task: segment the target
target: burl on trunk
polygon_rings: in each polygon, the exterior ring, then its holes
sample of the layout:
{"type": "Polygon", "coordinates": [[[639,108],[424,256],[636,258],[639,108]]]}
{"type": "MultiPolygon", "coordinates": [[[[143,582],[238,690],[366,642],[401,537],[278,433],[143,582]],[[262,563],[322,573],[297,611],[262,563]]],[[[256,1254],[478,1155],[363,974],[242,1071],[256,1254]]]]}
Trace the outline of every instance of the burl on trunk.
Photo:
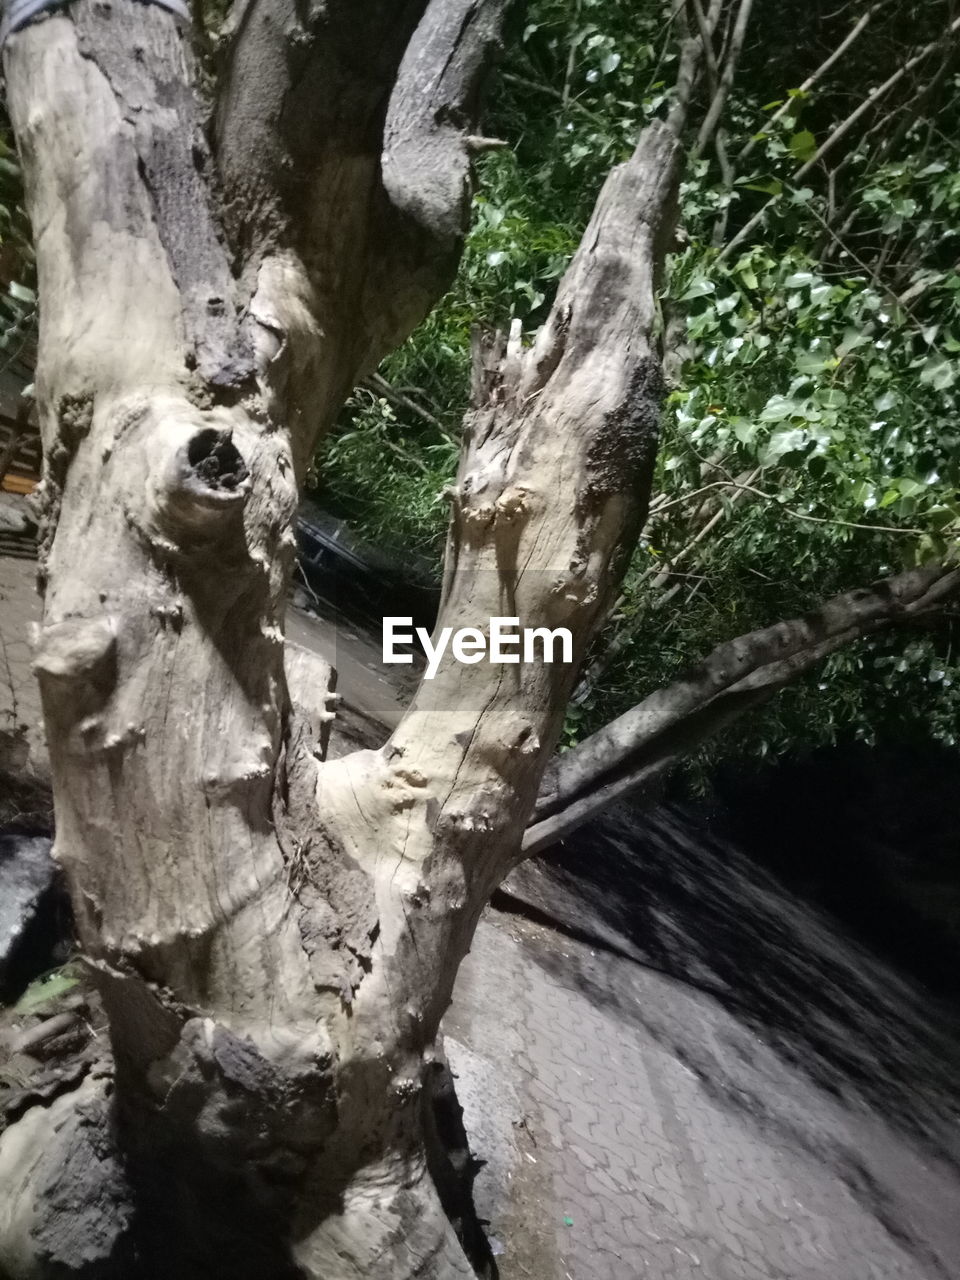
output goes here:
{"type": "MultiPolygon", "coordinates": [[[[0,1271],[11,1277],[445,1277],[473,1274],[428,1172],[428,1080],[441,1018],[485,900],[515,862],[577,666],[463,666],[447,658],[385,746],[324,764],[320,747],[329,673],[321,662],[284,649],[283,623],[299,483],[316,444],[357,378],[407,335],[451,280],[464,233],[479,81],[501,27],[503,0],[249,1],[238,5],[214,66],[197,66],[174,13],[130,0],[76,0],[11,35],[3,57],[37,247],[41,316],[38,394],[44,445],[43,622],[35,654],[54,773],[58,854],[69,881],[85,953],[110,1017],[113,1064],[12,1127],[0,1144],[0,1271]]],[[[482,626],[491,615],[519,615],[526,626],[570,627],[578,659],[614,587],[644,509],[655,450],[660,378],[653,342],[655,277],[670,224],[679,146],[666,126],[654,126],[608,181],[546,325],[529,346],[518,331],[478,343],[474,395],[452,507],[441,626],[482,626]]]]}

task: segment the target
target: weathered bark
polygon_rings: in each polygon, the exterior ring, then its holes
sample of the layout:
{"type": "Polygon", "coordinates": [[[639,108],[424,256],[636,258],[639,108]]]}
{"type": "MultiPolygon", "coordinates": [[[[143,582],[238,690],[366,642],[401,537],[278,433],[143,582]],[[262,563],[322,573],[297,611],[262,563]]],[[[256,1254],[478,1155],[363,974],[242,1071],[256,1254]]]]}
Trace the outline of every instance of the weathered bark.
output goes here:
{"type": "MultiPolygon", "coordinates": [[[[450,277],[463,232],[476,88],[504,6],[499,0],[301,4],[288,0],[239,3],[208,144],[185,44],[171,15],[158,7],[80,0],[11,36],[3,57],[36,240],[42,318],[37,389],[45,456],[44,614],[36,654],[54,782],[58,842],[86,955],[110,1018],[114,1069],[26,1118],[0,1140],[0,1272],[23,1277],[435,1277],[472,1274],[428,1173],[423,1084],[452,984],[485,900],[514,859],[556,737],[577,664],[519,668],[444,664],[383,749],[321,763],[330,672],[283,648],[283,619],[298,482],[315,443],[355,379],[418,320],[450,277]]],[[[608,181],[549,321],[534,345],[485,343],[452,512],[443,626],[482,626],[495,614],[573,630],[579,660],[643,512],[656,443],[660,366],[651,344],[655,276],[671,217],[679,148],[669,129],[654,126],[608,181]]]]}
{"type": "Polygon", "coordinates": [[[241,277],[251,294],[261,362],[270,369],[269,407],[289,427],[299,474],[361,373],[369,371],[411,332],[453,280],[468,219],[469,171],[480,88],[509,0],[332,0],[306,5],[297,0],[244,0],[234,5],[229,41],[215,101],[214,140],[226,230],[242,262],[241,277]]]}
{"type": "Polygon", "coordinates": [[[905,624],[938,612],[960,592],[960,568],[931,564],[834,597],[801,618],[785,620],[718,645],[689,675],[654,693],[571,750],[557,757],[546,771],[534,813],[523,839],[524,854],[541,852],[626,795],[654,788],[685,753],[748,711],[766,701],[836,650],[888,627],[905,624]]]}

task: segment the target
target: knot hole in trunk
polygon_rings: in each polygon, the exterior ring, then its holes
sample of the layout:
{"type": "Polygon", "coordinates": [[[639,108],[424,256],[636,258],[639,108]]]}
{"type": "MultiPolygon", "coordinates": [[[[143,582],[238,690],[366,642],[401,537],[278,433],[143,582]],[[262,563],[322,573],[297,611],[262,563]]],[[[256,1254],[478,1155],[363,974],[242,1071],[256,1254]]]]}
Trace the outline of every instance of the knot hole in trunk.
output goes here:
{"type": "Polygon", "coordinates": [[[206,428],[192,437],[187,450],[188,462],[199,480],[209,489],[235,491],[249,475],[249,471],[239,451],[233,443],[231,431],[206,428]]]}

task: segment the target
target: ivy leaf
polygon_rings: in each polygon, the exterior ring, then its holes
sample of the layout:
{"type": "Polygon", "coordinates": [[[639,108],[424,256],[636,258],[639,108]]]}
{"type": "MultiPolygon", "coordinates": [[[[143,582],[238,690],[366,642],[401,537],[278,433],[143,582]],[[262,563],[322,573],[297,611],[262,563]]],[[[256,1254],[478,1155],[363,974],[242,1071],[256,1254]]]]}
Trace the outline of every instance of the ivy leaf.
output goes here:
{"type": "Polygon", "coordinates": [[[692,281],[680,298],[681,301],[687,301],[709,295],[715,292],[716,286],[712,281],[702,277],[692,281]]]}
{"type": "Polygon", "coordinates": [[[789,144],[790,151],[796,159],[802,162],[810,160],[816,152],[817,147],[814,135],[808,130],[802,130],[790,137],[789,144]]]}
{"type": "Polygon", "coordinates": [[[935,356],[928,359],[924,364],[920,373],[920,382],[925,385],[930,385],[936,392],[946,390],[953,386],[956,381],[956,365],[941,356],[935,356]]]}

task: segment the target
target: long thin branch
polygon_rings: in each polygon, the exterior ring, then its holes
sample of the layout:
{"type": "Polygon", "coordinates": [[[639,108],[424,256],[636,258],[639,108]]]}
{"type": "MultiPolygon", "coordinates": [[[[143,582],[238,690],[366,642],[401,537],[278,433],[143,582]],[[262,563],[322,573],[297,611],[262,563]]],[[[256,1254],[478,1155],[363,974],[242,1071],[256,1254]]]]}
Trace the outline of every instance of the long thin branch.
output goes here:
{"type": "MultiPolygon", "coordinates": [[[[837,126],[809,160],[797,169],[791,177],[790,182],[798,182],[835,147],[863,115],[868,111],[917,65],[941,46],[944,37],[948,37],[960,30],[960,16],[949,25],[942,39],[930,43],[908,60],[882,84],[874,88],[852,113],[837,126]]],[[[725,260],[736,247],[741,244],[762,221],[768,210],[778,197],[768,199],[727,244],[718,257],[717,262],[725,260]]]]}
{"type": "MultiPolygon", "coordinates": [[[[782,505],[780,509],[783,513],[796,519],[816,523],[869,531],[922,536],[925,531],[911,527],[870,524],[846,521],[834,518],[813,516],[782,505]]],[[[655,512],[657,516],[672,507],[685,504],[701,494],[717,489],[731,489],[748,492],[769,502],[779,502],[777,496],[759,489],[748,483],[742,483],[731,479],[714,482],[681,497],[659,506],[655,512]]]]}
{"type": "MultiPolygon", "coordinates": [[[[859,37],[869,24],[876,12],[883,7],[886,0],[881,0],[864,13],[837,48],[799,85],[799,93],[806,93],[830,70],[859,37]]],[[[767,127],[779,120],[790,111],[794,104],[794,98],[788,98],[768,120],[767,127]]],[[[746,143],[736,157],[739,162],[745,159],[752,151],[759,141],[758,136],[753,136],[746,143]]]]}
{"type": "MultiPolygon", "coordinates": [[[[885,81],[871,91],[860,105],[843,121],[836,127],[811,158],[796,172],[795,179],[799,180],[815,166],[850,130],[854,125],[879,99],[883,97],[916,66],[932,53],[941,47],[942,40],[932,41],[906,62],[885,81]]],[[[948,37],[960,30],[960,16],[948,26],[944,36],[948,37]]]]}
{"type": "Polygon", "coordinates": [[[451,439],[450,434],[436,416],[420,403],[405,392],[393,386],[388,380],[378,373],[372,373],[362,381],[372,392],[395,404],[408,410],[432,426],[447,439],[451,439]]]}
{"type": "MultiPolygon", "coordinates": [[[[562,92],[553,86],[508,72],[501,72],[501,78],[505,81],[518,86],[553,98],[559,102],[563,102],[562,92]]],[[[605,124],[604,118],[584,105],[575,97],[569,97],[564,106],[575,109],[595,123],[605,124]]]]}
{"type": "MultiPolygon", "coordinates": [[[[602,653],[594,660],[583,674],[573,696],[574,704],[583,703],[617,657],[628,645],[644,624],[645,616],[641,612],[615,635],[602,653]]],[[[695,551],[697,546],[704,541],[723,519],[724,510],[721,505],[671,559],[669,564],[652,566],[639,575],[634,587],[639,587],[655,575],[653,586],[657,587],[676,574],[677,566],[695,551]]],[[[759,468],[747,474],[747,484],[738,484],[731,502],[735,503],[749,492],[749,483],[761,472],[759,468]]],[[[657,598],[657,606],[665,604],[670,597],[670,591],[657,598]]],[[[673,503],[661,504],[653,514],[658,515],[673,503]]],[[[700,493],[715,488],[714,484],[695,492],[700,493]]],[[[715,482],[728,487],[732,481],[715,482]]]]}
{"type": "Polygon", "coordinates": [[[692,154],[694,159],[700,155],[716,129],[734,81],[749,22],[753,0],[741,0],[738,10],[731,38],[729,51],[721,73],[716,90],[700,129],[692,154]]]}
{"type": "Polygon", "coordinates": [[[937,565],[913,569],[876,583],[872,587],[838,595],[810,614],[721,643],[692,674],[659,691],[556,760],[545,780],[523,847],[525,855],[537,853],[593,816],[613,800],[661,776],[679,756],[750,709],[763,702],[839,648],[882,629],[941,611],[960,590],[960,569],[937,565]]]}
{"type": "Polygon", "coordinates": [[[681,51],[676,83],[676,93],[673,106],[666,123],[678,137],[686,125],[694,92],[699,82],[702,66],[706,65],[711,88],[715,90],[718,74],[712,39],[721,12],[723,0],[712,0],[709,13],[705,14],[700,0],[692,0],[692,6],[697,20],[698,34],[694,35],[690,30],[684,6],[678,6],[675,16],[687,33],[681,43],[681,51]]]}

